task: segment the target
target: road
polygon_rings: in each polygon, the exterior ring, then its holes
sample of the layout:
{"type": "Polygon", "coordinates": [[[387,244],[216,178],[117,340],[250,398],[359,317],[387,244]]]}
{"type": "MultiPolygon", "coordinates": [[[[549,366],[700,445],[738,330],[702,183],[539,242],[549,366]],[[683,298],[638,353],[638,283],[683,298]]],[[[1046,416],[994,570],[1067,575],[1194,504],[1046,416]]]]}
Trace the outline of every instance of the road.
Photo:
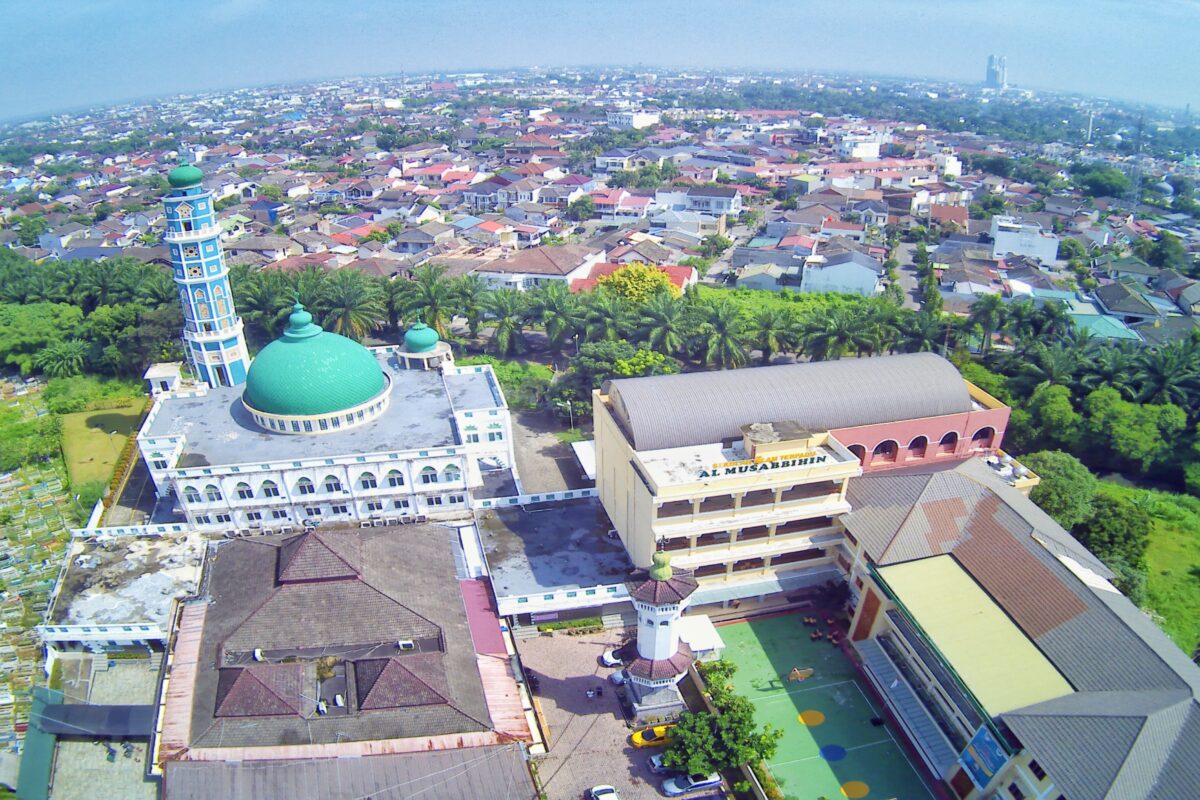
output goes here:
{"type": "Polygon", "coordinates": [[[899,281],[904,297],[903,307],[912,310],[920,310],[917,272],[913,260],[916,247],[914,243],[901,243],[897,246],[896,258],[900,265],[899,270],[899,281]]]}

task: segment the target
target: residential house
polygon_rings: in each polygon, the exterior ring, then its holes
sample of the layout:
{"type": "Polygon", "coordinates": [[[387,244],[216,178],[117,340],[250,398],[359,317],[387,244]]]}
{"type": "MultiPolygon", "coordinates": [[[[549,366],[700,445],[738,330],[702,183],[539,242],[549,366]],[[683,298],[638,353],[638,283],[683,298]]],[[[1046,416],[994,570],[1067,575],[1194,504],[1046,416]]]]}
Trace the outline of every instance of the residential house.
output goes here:
{"type": "Polygon", "coordinates": [[[603,249],[580,245],[555,245],[530,247],[491,261],[477,267],[474,271],[494,288],[513,288],[524,291],[550,281],[563,281],[569,286],[571,282],[589,275],[592,267],[604,259],[603,249]]]}
{"type": "Polygon", "coordinates": [[[1044,263],[1053,264],[1057,258],[1059,240],[1057,236],[1044,230],[1041,225],[1022,221],[1014,217],[997,215],[991,218],[991,237],[993,241],[992,255],[999,258],[1009,254],[1030,256],[1038,258],[1044,263]]]}
{"type": "Polygon", "coordinates": [[[1095,267],[1115,281],[1130,280],[1149,286],[1163,272],[1160,268],[1152,266],[1132,255],[1118,257],[1111,254],[1107,254],[1101,258],[1095,261],[1095,267]]]}
{"type": "MultiPolygon", "coordinates": [[[[601,279],[615,273],[627,265],[627,263],[614,263],[610,262],[594,264],[587,276],[573,280],[570,284],[570,290],[574,293],[586,292],[595,289],[601,279]]],[[[675,288],[681,293],[698,282],[698,274],[695,268],[688,266],[663,264],[656,267],[665,274],[675,288]]]]}
{"type": "Polygon", "coordinates": [[[1105,312],[1118,318],[1123,322],[1130,324],[1157,319],[1165,315],[1143,295],[1123,282],[1116,282],[1099,287],[1091,293],[1093,297],[1105,312]]]}
{"type": "Polygon", "coordinates": [[[826,257],[817,256],[806,259],[802,273],[800,291],[811,293],[834,292],[848,293],[871,297],[882,290],[882,282],[885,272],[883,264],[877,260],[858,252],[846,252],[826,257]]]}
{"type": "Polygon", "coordinates": [[[713,215],[723,215],[736,216],[740,215],[743,209],[743,198],[739,189],[733,187],[719,186],[701,186],[687,189],[687,210],[695,211],[713,215]]]}

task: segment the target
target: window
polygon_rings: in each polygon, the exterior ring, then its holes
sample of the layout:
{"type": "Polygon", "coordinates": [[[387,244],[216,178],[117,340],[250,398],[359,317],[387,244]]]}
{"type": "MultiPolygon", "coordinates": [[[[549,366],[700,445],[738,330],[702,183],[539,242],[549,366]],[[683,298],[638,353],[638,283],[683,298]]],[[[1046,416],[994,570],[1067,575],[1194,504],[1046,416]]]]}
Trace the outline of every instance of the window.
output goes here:
{"type": "Polygon", "coordinates": [[[248,512],[246,516],[247,516],[247,520],[255,522],[260,521],[262,518],[261,512],[248,512]]]}
{"type": "Polygon", "coordinates": [[[984,427],[977,431],[972,437],[971,446],[973,450],[988,449],[992,447],[995,434],[994,428],[988,427],[984,427]]]}
{"type": "Polygon", "coordinates": [[[1020,789],[1015,782],[1008,785],[1008,794],[1015,800],[1024,800],[1025,796],[1024,792],[1020,789]]]}
{"type": "Polygon", "coordinates": [[[248,483],[241,482],[236,485],[236,492],[239,499],[253,499],[253,492],[248,483]]]}
{"type": "Polygon", "coordinates": [[[448,502],[452,504],[460,504],[465,502],[465,497],[461,494],[453,494],[448,496],[448,502]]]}
{"type": "Polygon", "coordinates": [[[199,248],[195,245],[186,245],[183,249],[183,256],[186,258],[195,258],[199,257],[199,248]]]}
{"type": "Polygon", "coordinates": [[[324,478],[324,488],[327,493],[334,493],[342,491],[342,485],[340,481],[336,476],[329,475],[324,478]]]}
{"type": "Polygon", "coordinates": [[[164,460],[154,460],[153,463],[153,468],[161,470],[167,468],[168,462],[164,460]]]}
{"type": "Polygon", "coordinates": [[[275,519],[284,519],[288,518],[288,514],[287,510],[281,509],[274,509],[272,512],[272,517],[275,519]]]}
{"type": "Polygon", "coordinates": [[[387,473],[386,477],[388,486],[393,487],[401,487],[405,485],[403,474],[397,470],[392,470],[387,473]]]}
{"type": "Polygon", "coordinates": [[[438,482],[438,475],[437,470],[432,467],[424,467],[420,472],[420,479],[422,484],[432,484],[438,482]]]}
{"type": "Polygon", "coordinates": [[[893,440],[888,440],[878,443],[873,451],[871,463],[887,463],[896,461],[898,448],[897,442],[893,440]]]}
{"type": "Polygon", "coordinates": [[[503,433],[498,431],[488,432],[488,441],[491,442],[503,441],[504,437],[503,433]]]}
{"type": "Polygon", "coordinates": [[[279,487],[271,480],[265,480],[262,485],[262,496],[269,498],[280,497],[279,487]]]}
{"type": "Polygon", "coordinates": [[[366,506],[369,512],[375,512],[382,511],[383,507],[383,503],[380,501],[369,501],[366,506]]]}
{"type": "Polygon", "coordinates": [[[1040,781],[1044,781],[1048,775],[1036,760],[1031,760],[1028,765],[1030,772],[1040,781]]]}
{"type": "Polygon", "coordinates": [[[458,466],[451,464],[446,467],[443,473],[445,481],[450,482],[455,482],[461,480],[461,472],[458,466]]]}
{"type": "Polygon", "coordinates": [[[958,443],[958,433],[951,431],[943,436],[939,442],[938,454],[952,454],[956,451],[958,443]]]}
{"type": "Polygon", "coordinates": [[[908,458],[914,458],[918,459],[926,456],[928,444],[928,437],[923,436],[918,436],[911,440],[908,446],[908,458]]]}
{"type": "Polygon", "coordinates": [[[201,496],[195,487],[189,486],[184,488],[184,496],[186,501],[190,503],[197,503],[201,501],[201,496]]]}
{"type": "Polygon", "coordinates": [[[307,517],[316,517],[321,516],[322,512],[321,507],[306,507],[304,511],[307,517]]]}
{"type": "Polygon", "coordinates": [[[316,490],[314,485],[311,480],[305,477],[301,477],[298,482],[297,487],[299,495],[309,495],[315,493],[316,490]]]}
{"type": "Polygon", "coordinates": [[[311,420],[304,420],[303,422],[304,432],[312,432],[313,430],[312,424],[311,420]]]}
{"type": "Polygon", "coordinates": [[[349,513],[347,505],[332,505],[332,513],[337,514],[347,514],[349,513]]]}
{"type": "Polygon", "coordinates": [[[368,490],[377,488],[377,481],[375,475],[369,472],[364,472],[360,477],[359,482],[362,489],[368,490]]]}
{"type": "Polygon", "coordinates": [[[319,427],[321,431],[328,430],[328,420],[323,418],[318,420],[319,427]]]}
{"type": "Polygon", "coordinates": [[[211,518],[207,515],[196,516],[196,520],[198,524],[205,524],[203,525],[211,524],[211,518]]]}
{"type": "Polygon", "coordinates": [[[409,502],[406,500],[394,500],[393,503],[393,508],[397,510],[403,510],[409,508],[409,502]]]}
{"type": "Polygon", "coordinates": [[[439,496],[433,496],[428,498],[427,503],[431,506],[441,506],[443,503],[443,498],[439,496]]]}
{"type": "Polygon", "coordinates": [[[480,441],[480,437],[478,433],[470,433],[465,436],[466,443],[477,443],[480,441]]]}
{"type": "Polygon", "coordinates": [[[205,486],[205,498],[207,502],[217,502],[223,499],[220,490],[215,486],[210,484],[205,486]]]}
{"type": "Polygon", "coordinates": [[[216,514],[216,521],[219,523],[226,524],[230,523],[232,519],[231,515],[226,513],[216,514]]]}

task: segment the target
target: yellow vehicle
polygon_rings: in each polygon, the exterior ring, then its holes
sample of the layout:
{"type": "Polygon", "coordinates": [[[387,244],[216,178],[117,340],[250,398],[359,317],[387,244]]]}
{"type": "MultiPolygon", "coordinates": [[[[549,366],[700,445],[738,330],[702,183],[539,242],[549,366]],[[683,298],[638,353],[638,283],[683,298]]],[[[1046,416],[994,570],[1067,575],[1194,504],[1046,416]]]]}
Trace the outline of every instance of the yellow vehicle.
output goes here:
{"type": "Polygon", "coordinates": [[[664,724],[647,728],[634,732],[629,739],[634,747],[655,747],[662,746],[668,743],[672,737],[674,724],[664,724]]]}

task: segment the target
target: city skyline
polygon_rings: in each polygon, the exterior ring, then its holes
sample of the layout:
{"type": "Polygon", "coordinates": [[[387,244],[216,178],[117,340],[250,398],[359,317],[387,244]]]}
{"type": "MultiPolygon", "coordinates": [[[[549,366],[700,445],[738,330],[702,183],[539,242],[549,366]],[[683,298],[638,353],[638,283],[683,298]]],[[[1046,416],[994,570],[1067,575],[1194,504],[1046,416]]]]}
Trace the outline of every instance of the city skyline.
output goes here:
{"type": "Polygon", "coordinates": [[[334,12],[315,2],[294,3],[290,18],[280,20],[262,0],[226,0],[212,3],[182,2],[165,8],[145,2],[73,4],[4,7],[0,17],[12,35],[0,63],[20,78],[0,87],[0,119],[27,118],[71,109],[181,93],[396,73],[512,69],[534,66],[565,68],[601,64],[694,69],[847,73],[980,83],[988,53],[1006,54],[1012,86],[1092,95],[1179,108],[1200,102],[1200,91],[1189,79],[1199,65],[1187,42],[1200,27],[1200,7],[1194,2],[1155,2],[1134,7],[1105,0],[1091,4],[1095,12],[1081,17],[1075,4],[1021,0],[1000,7],[976,2],[957,3],[952,14],[930,0],[907,0],[882,13],[858,0],[830,9],[810,3],[768,0],[738,10],[738,26],[713,25],[728,8],[706,0],[644,7],[620,0],[595,6],[522,0],[492,12],[481,26],[479,5],[462,0],[426,7],[368,2],[334,12]],[[192,69],[178,58],[180,35],[216,42],[212,55],[192,69]],[[53,58],[46,58],[45,41],[69,44],[53,58]],[[1123,47],[1127,57],[1112,59],[1114,47],[1123,47]],[[394,31],[394,37],[380,38],[379,30],[394,31]]]}

